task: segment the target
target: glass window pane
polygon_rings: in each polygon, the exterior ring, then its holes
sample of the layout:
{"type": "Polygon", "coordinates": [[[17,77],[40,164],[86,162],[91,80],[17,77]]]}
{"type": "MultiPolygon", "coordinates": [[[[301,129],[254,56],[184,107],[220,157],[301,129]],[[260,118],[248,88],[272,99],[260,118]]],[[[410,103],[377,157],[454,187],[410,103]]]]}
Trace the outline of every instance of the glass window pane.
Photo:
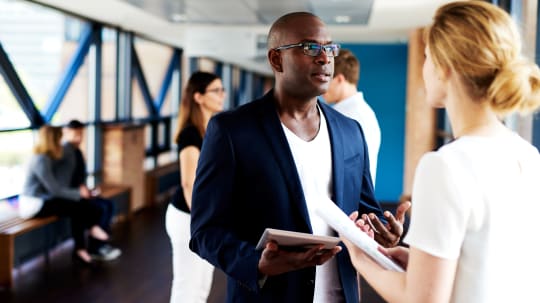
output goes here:
{"type": "Polygon", "coordinates": [[[65,15],[58,11],[25,1],[18,1],[0,0],[0,39],[14,66],[16,71],[38,108],[42,108],[48,99],[56,85],[64,65],[65,51],[64,45],[65,39],[65,15]]]}
{"type": "MultiPolygon", "coordinates": [[[[52,124],[64,124],[68,122],[72,119],[77,119],[81,121],[88,121],[88,110],[89,106],[88,103],[89,87],[88,68],[88,58],[85,58],[83,65],[81,66],[71,84],[59,108],[53,117],[52,124]]],[[[78,42],[66,42],[64,46],[67,56],[73,56],[74,51],[78,46],[78,42]]]]}
{"type": "Polygon", "coordinates": [[[0,130],[5,129],[12,129],[25,128],[30,126],[30,122],[21,108],[11,91],[2,77],[0,77],[0,130]]]}
{"type": "Polygon", "coordinates": [[[141,90],[136,80],[134,78],[132,81],[132,114],[133,118],[145,118],[149,117],[149,113],[141,90]]]}
{"type": "Polygon", "coordinates": [[[30,130],[22,130],[24,131],[0,132],[0,146],[3,146],[0,150],[0,198],[3,198],[14,195],[21,193],[22,188],[25,180],[27,164],[32,154],[33,142],[33,132],[30,130]],[[17,144],[12,143],[17,142],[17,144]]]}
{"type": "MultiPolygon", "coordinates": [[[[166,94],[165,100],[162,106],[160,113],[161,116],[170,116],[176,113],[173,112],[173,110],[171,92],[173,91],[172,90],[170,86],[166,94]]],[[[172,87],[172,82],[171,85],[172,87]]]]}
{"type": "MultiPolygon", "coordinates": [[[[134,47],[140,62],[142,71],[145,77],[152,98],[155,100],[162,86],[166,72],[172,58],[173,52],[172,48],[164,45],[140,38],[136,38],[134,41],[134,47]]],[[[170,98],[170,94],[166,94],[166,98],[170,98]]],[[[137,87],[138,83],[136,83],[137,87]]]]}

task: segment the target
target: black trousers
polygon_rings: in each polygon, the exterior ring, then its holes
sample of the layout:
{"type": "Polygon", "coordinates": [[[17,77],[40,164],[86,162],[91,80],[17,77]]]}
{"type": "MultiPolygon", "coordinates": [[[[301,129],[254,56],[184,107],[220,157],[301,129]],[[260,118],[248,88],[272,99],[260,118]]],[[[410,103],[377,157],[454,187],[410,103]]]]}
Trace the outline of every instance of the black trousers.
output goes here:
{"type": "Polygon", "coordinates": [[[75,244],[75,249],[86,249],[85,232],[86,230],[95,225],[100,225],[100,222],[103,215],[103,211],[101,207],[85,199],[77,201],[59,198],[52,198],[54,199],[45,200],[42,208],[36,215],[36,217],[42,217],[54,215],[60,217],[69,217],[71,220],[71,229],[75,244]]]}

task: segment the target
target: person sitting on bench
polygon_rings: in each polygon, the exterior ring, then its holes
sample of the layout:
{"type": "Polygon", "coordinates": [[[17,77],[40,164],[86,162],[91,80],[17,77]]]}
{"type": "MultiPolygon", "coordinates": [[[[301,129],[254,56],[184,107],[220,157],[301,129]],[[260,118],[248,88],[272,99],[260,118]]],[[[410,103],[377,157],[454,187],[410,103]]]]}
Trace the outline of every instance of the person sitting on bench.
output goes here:
{"type": "MultiPolygon", "coordinates": [[[[88,201],[98,207],[102,210],[102,216],[98,225],[110,235],[112,231],[111,226],[113,216],[115,212],[114,201],[101,197],[99,189],[95,189],[92,191],[87,187],[86,182],[87,175],[86,164],[83,154],[80,148],[84,134],[84,124],[77,120],[72,120],[63,128],[63,153],[62,158],[59,163],[61,168],[66,170],[66,174],[61,174],[67,178],[61,181],[63,185],[75,188],[79,188],[92,197],[88,201]]],[[[88,250],[92,258],[97,260],[104,261],[112,260],[118,258],[121,254],[121,250],[112,246],[107,242],[90,237],[88,244],[88,250]]]]}
{"type": "Polygon", "coordinates": [[[73,256],[76,261],[86,265],[92,264],[93,260],[86,247],[85,233],[88,229],[89,237],[103,241],[109,241],[109,234],[99,226],[102,215],[102,210],[94,204],[89,201],[91,197],[89,193],[81,188],[75,188],[64,186],[58,181],[66,171],[59,166],[59,161],[62,157],[62,148],[61,144],[62,128],[53,126],[45,125],[40,128],[33,155],[28,166],[28,170],[19,203],[22,217],[45,217],[50,216],[67,217],[71,218],[71,229],[75,244],[73,256]]]}

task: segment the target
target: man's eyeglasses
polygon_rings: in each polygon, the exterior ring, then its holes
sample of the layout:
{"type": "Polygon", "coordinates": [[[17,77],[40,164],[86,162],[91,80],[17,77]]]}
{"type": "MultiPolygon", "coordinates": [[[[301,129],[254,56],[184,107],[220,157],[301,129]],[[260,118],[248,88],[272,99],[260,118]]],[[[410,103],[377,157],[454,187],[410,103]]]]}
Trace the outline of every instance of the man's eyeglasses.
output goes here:
{"type": "Polygon", "coordinates": [[[208,88],[205,92],[205,93],[210,92],[218,94],[219,93],[225,93],[225,88],[221,87],[217,87],[219,88],[209,89],[208,88]]]}
{"type": "Polygon", "coordinates": [[[318,43],[312,42],[303,42],[303,43],[284,45],[273,49],[278,50],[288,49],[296,47],[301,47],[305,55],[311,56],[315,57],[320,55],[323,49],[327,57],[336,57],[339,53],[340,45],[336,44],[331,44],[323,45],[318,43]]]}

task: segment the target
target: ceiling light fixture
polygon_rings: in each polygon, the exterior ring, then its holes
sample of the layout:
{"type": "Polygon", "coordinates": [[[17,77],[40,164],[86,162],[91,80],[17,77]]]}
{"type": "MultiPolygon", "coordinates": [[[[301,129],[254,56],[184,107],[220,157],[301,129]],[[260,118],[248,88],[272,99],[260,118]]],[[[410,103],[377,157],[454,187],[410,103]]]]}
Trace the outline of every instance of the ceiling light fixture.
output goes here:
{"type": "Polygon", "coordinates": [[[174,13],[170,15],[170,20],[173,22],[179,23],[188,21],[187,15],[186,14],[174,13]]]}
{"type": "Polygon", "coordinates": [[[340,24],[349,23],[351,22],[351,17],[347,15],[337,15],[339,16],[335,16],[335,22],[340,24]]]}

